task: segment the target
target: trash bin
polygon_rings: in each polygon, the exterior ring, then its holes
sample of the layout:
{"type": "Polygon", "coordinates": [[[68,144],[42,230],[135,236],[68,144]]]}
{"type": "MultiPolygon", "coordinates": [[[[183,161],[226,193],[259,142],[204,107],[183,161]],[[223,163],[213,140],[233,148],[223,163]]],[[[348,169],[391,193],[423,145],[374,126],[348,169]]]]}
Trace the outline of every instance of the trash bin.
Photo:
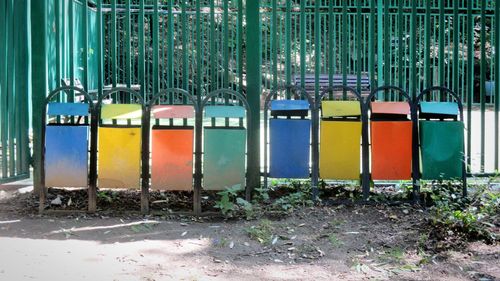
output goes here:
{"type": "Polygon", "coordinates": [[[310,164],[311,120],[306,118],[308,114],[310,105],[308,101],[304,100],[273,100],[270,104],[271,115],[272,117],[269,121],[269,140],[270,162],[269,177],[276,178],[308,178],[310,174],[309,166],[310,164]]]}
{"type": "MultiPolygon", "coordinates": [[[[187,121],[195,117],[196,106],[192,105],[155,105],[161,96],[173,92],[168,90],[155,96],[150,103],[151,114],[156,121],[152,128],[151,135],[152,150],[151,151],[151,188],[155,190],[182,191],[189,191],[193,190],[193,167],[194,137],[194,126],[188,126],[187,121]],[[169,121],[167,125],[161,123],[162,120],[169,121]]],[[[175,89],[176,93],[181,93],[187,97],[192,97],[186,92],[175,89]]]]}
{"type": "Polygon", "coordinates": [[[457,95],[448,89],[440,87],[436,87],[423,91],[417,100],[417,105],[419,112],[419,133],[421,168],[421,179],[428,180],[461,180],[465,179],[464,137],[464,133],[463,114],[461,102],[457,95]],[[443,93],[448,94],[455,98],[455,102],[445,102],[421,101],[426,98],[424,97],[434,91],[439,91],[443,93]]]}
{"type": "Polygon", "coordinates": [[[98,105],[99,118],[98,137],[98,186],[101,188],[110,188],[139,189],[141,181],[142,123],[142,119],[144,108],[142,99],[138,94],[131,90],[119,89],[121,90],[112,90],[100,97],[98,105]],[[139,101],[135,104],[102,104],[103,98],[118,93],[130,94],[134,99],[139,101]]]}
{"type": "Polygon", "coordinates": [[[348,180],[360,180],[361,142],[362,125],[361,118],[361,101],[351,101],[324,100],[321,103],[320,140],[319,165],[319,174],[321,179],[348,180]]]}
{"type": "Polygon", "coordinates": [[[240,121],[246,116],[246,110],[244,106],[234,105],[208,105],[201,108],[204,112],[206,118],[213,118],[212,126],[205,126],[203,134],[203,190],[224,190],[235,186],[239,186],[243,189],[245,188],[246,170],[246,154],[247,130],[240,121]],[[217,118],[222,118],[226,121],[223,126],[217,126],[217,118]]]}
{"type": "MultiPolygon", "coordinates": [[[[65,89],[57,90],[47,98],[46,115],[44,118],[44,153],[43,162],[45,178],[44,187],[88,187],[89,169],[89,163],[88,159],[89,151],[89,141],[90,117],[92,110],[92,105],[88,103],[70,103],[50,102],[53,97],[61,92],[82,91],[65,86],[65,89]],[[49,125],[46,119],[48,115],[49,125]],[[82,117],[85,117],[81,123],[82,117]]],[[[86,102],[90,102],[90,97],[85,92],[86,102]]]]}
{"type": "Polygon", "coordinates": [[[370,121],[371,151],[371,180],[408,180],[412,179],[412,149],[413,115],[411,110],[412,106],[411,101],[407,93],[397,87],[388,86],[375,89],[370,95],[367,100],[367,108],[371,109],[370,121]],[[403,96],[408,101],[400,102],[394,102],[372,101],[376,94],[381,91],[392,91],[403,96]],[[412,117],[408,118],[409,114],[412,117]]]}

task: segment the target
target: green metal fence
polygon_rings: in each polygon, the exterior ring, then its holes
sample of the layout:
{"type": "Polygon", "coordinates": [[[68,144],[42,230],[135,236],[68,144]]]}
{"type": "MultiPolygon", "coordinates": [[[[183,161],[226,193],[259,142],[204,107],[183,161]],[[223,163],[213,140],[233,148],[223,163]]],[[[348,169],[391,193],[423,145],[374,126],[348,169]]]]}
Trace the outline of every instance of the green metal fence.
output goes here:
{"type": "Polygon", "coordinates": [[[0,183],[29,177],[29,149],[28,145],[29,115],[28,107],[30,80],[29,75],[29,52],[28,1],[22,0],[7,0],[0,3],[0,123],[0,183]]]}
{"type": "MultiPolygon", "coordinates": [[[[500,7],[494,1],[398,0],[266,0],[262,1],[224,0],[97,0],[83,1],[51,0],[44,3],[32,2],[40,11],[32,7],[32,19],[46,17],[48,81],[48,90],[58,86],[63,78],[79,78],[86,90],[100,93],[108,86],[124,85],[138,88],[146,99],[156,91],[172,87],[182,88],[199,97],[215,89],[229,88],[246,93],[252,107],[256,110],[261,95],[280,85],[293,84],[297,76],[303,81],[307,74],[316,77],[316,96],[320,89],[319,76],[327,75],[331,84],[335,75],[341,75],[345,82],[348,75],[357,75],[359,88],[362,76],[368,76],[373,86],[387,84],[400,86],[414,95],[430,85],[446,85],[460,94],[466,105],[468,171],[477,174],[492,173],[499,168],[499,107],[500,95],[499,76],[499,26],[500,7]]],[[[249,155],[255,165],[250,172],[257,178],[259,158],[259,125],[250,130],[253,140],[249,148],[249,155]]],[[[252,124],[260,124],[258,111],[254,110],[252,124]]]]}

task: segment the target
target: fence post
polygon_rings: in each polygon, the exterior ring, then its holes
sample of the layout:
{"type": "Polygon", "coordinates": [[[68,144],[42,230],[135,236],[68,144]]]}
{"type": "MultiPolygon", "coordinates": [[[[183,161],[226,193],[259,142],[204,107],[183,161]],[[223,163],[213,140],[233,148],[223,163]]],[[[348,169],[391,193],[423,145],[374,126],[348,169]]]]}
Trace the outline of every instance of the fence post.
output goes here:
{"type": "Polygon", "coordinates": [[[259,187],[260,183],[260,106],[261,84],[261,73],[260,69],[261,61],[261,38],[260,13],[260,1],[247,0],[246,3],[247,28],[248,28],[246,36],[247,41],[246,46],[253,46],[247,50],[247,99],[249,103],[251,112],[251,117],[250,128],[247,130],[250,135],[247,151],[247,189],[246,194],[247,200],[250,199],[252,190],[259,187]]]}
{"type": "Polygon", "coordinates": [[[32,44],[31,48],[32,52],[32,109],[33,142],[34,190],[35,194],[39,194],[40,185],[42,176],[40,168],[41,162],[42,143],[41,136],[41,120],[43,112],[43,105],[48,88],[47,81],[47,67],[46,44],[47,9],[47,1],[31,1],[31,12],[32,44]]]}

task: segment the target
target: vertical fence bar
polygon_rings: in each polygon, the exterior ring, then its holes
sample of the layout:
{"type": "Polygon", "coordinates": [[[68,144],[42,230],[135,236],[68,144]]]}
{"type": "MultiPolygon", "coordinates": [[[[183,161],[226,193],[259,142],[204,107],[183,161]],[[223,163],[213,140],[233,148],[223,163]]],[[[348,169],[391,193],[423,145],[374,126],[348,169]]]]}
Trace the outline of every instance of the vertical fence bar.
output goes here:
{"type": "MultiPolygon", "coordinates": [[[[7,2],[5,1],[0,4],[0,57],[3,62],[7,62],[8,54],[8,33],[10,29],[8,27],[8,15],[7,2]]],[[[8,94],[7,81],[8,78],[7,71],[8,68],[7,63],[0,63],[0,108],[1,120],[7,120],[7,98],[8,94]]],[[[8,144],[7,143],[7,136],[8,122],[3,121],[0,125],[1,130],[2,172],[2,178],[7,178],[8,174],[7,151],[8,144]]]]}
{"type": "MultiPolygon", "coordinates": [[[[75,71],[75,65],[74,61],[75,51],[75,36],[69,36],[69,63],[70,85],[74,87],[75,71]]],[[[70,32],[78,33],[79,32],[75,32],[74,25],[74,3],[73,1],[69,1],[69,15],[68,19],[69,23],[69,28],[70,32]]],[[[68,101],[72,103],[72,95],[69,95],[68,101]]]]}
{"type": "MultiPolygon", "coordinates": [[[[82,4],[82,14],[83,20],[82,18],[83,23],[82,24],[81,31],[83,34],[83,85],[85,90],[88,91],[89,89],[89,70],[88,65],[89,65],[88,61],[89,59],[88,36],[88,1],[83,1],[82,4]]],[[[56,14],[56,18],[60,17],[56,14]]]]}
{"type": "MultiPolygon", "coordinates": [[[[286,1],[285,23],[285,73],[286,85],[290,85],[291,83],[291,75],[292,71],[291,64],[291,32],[292,28],[291,11],[292,13],[291,5],[291,1],[286,1]]],[[[289,95],[289,93],[286,94],[289,95]]]]}
{"type": "MultiPolygon", "coordinates": [[[[188,44],[188,36],[187,32],[188,28],[187,21],[186,0],[181,0],[181,15],[182,45],[182,50],[183,60],[182,73],[183,89],[187,90],[188,92],[189,88],[189,60],[187,48],[188,44]]],[[[170,67],[169,69],[169,74],[170,72],[170,67]]]]}
{"type": "Polygon", "coordinates": [[[116,31],[117,25],[117,0],[112,0],[111,5],[111,48],[110,52],[111,56],[111,79],[113,87],[116,87],[117,83],[117,59],[116,59],[118,54],[117,51],[117,35],[116,31]]]}
{"type": "Polygon", "coordinates": [[[385,0],[384,7],[383,12],[384,10],[384,19],[383,26],[384,24],[383,37],[383,45],[384,53],[383,57],[384,63],[383,62],[384,84],[390,83],[391,64],[390,47],[392,43],[391,33],[390,18],[390,0],[385,0]]]}
{"type": "Polygon", "coordinates": [[[247,0],[246,4],[247,12],[247,45],[255,46],[247,50],[247,97],[250,107],[251,121],[250,119],[249,138],[247,160],[247,180],[246,199],[251,200],[252,189],[260,187],[260,105],[261,83],[261,38],[260,5],[260,1],[247,0]]]}
{"type": "Polygon", "coordinates": [[[22,2],[16,4],[13,11],[15,21],[13,30],[15,35],[14,44],[14,75],[15,79],[13,83],[14,83],[13,94],[13,114],[12,116],[13,120],[11,123],[13,128],[12,141],[13,153],[12,157],[14,162],[11,168],[13,172],[11,176],[19,176],[19,169],[20,159],[19,155],[20,151],[19,147],[20,135],[20,115],[19,117],[21,101],[20,97],[22,92],[20,88],[20,82],[25,79],[20,75],[22,70],[22,66],[20,63],[20,59],[22,56],[20,47],[22,46],[20,41],[21,37],[22,21],[21,14],[22,10],[22,2]]]}
{"type": "MultiPolygon", "coordinates": [[[[173,4],[173,0],[169,0],[168,3],[168,11],[167,16],[168,21],[167,42],[167,74],[168,88],[174,87],[174,30],[174,23],[173,4]]],[[[187,54],[186,49],[183,49],[183,52],[187,54]]],[[[188,76],[182,78],[184,79],[188,79],[188,76]]],[[[181,1],[184,2],[184,0],[181,1]]],[[[183,31],[184,33],[184,28],[183,31]]]]}
{"type": "Polygon", "coordinates": [[[125,44],[125,72],[126,85],[130,88],[132,84],[132,71],[131,62],[132,58],[131,37],[131,1],[133,0],[126,0],[125,23],[125,29],[126,33],[125,40],[124,44],[125,44]]]}
{"type": "Polygon", "coordinates": [[[60,81],[62,77],[62,73],[61,69],[62,63],[62,46],[61,41],[62,34],[65,32],[62,32],[61,21],[61,15],[63,15],[63,13],[61,13],[61,6],[62,4],[60,0],[56,0],[54,1],[55,9],[55,21],[54,19],[55,26],[56,40],[55,44],[56,48],[56,87],[60,86],[60,81]]]}
{"type": "MultiPolygon", "coordinates": [[[[228,0],[223,0],[223,66],[224,70],[223,77],[223,87],[228,89],[229,85],[229,27],[230,29],[229,22],[229,7],[228,0]]],[[[229,123],[229,120],[226,120],[227,124],[229,123]]]]}
{"type": "Polygon", "coordinates": [[[300,3],[300,67],[301,85],[303,86],[305,85],[306,63],[306,39],[307,41],[306,34],[307,30],[306,19],[306,0],[301,0],[300,3]]]}
{"type": "Polygon", "coordinates": [[[486,41],[486,17],[485,12],[487,1],[480,1],[481,5],[480,12],[480,27],[481,25],[480,40],[481,44],[480,49],[481,56],[480,65],[480,99],[481,121],[481,144],[480,167],[480,172],[484,174],[485,168],[485,109],[486,111],[485,103],[485,99],[486,69],[487,60],[486,57],[486,47],[485,49],[486,41]]]}
{"type": "Polygon", "coordinates": [[[329,87],[333,86],[334,64],[335,66],[335,52],[334,43],[335,29],[334,22],[335,24],[334,17],[334,5],[333,1],[329,1],[328,14],[329,21],[328,28],[328,43],[329,57],[328,55],[329,61],[328,60],[329,66],[329,87]]]}
{"type": "Polygon", "coordinates": [[[315,1],[315,8],[314,12],[315,22],[314,20],[315,42],[315,100],[317,100],[319,95],[320,89],[320,83],[321,61],[321,21],[320,14],[321,2],[319,1],[315,1]]]}
{"type": "Polygon", "coordinates": [[[375,29],[376,7],[376,2],[374,1],[370,1],[369,28],[368,51],[369,58],[368,56],[369,63],[370,81],[370,82],[371,87],[375,87],[378,85],[374,85],[375,80],[376,82],[375,65],[375,29]]]}
{"type": "Polygon", "coordinates": [[[243,0],[238,0],[238,30],[237,34],[238,38],[237,50],[238,54],[238,69],[239,87],[239,91],[242,91],[244,84],[243,67],[244,63],[243,58],[243,50],[242,52],[244,30],[243,29],[243,0]]]}
{"type": "Polygon", "coordinates": [[[432,82],[431,80],[432,78],[430,60],[430,48],[431,32],[430,34],[431,28],[431,7],[432,3],[431,0],[425,0],[425,7],[424,40],[424,76],[425,84],[424,82],[425,87],[432,87],[432,82]]]}
{"type": "MultiPolygon", "coordinates": [[[[342,12],[342,52],[341,56],[342,72],[342,84],[345,85],[347,84],[347,58],[349,54],[349,50],[348,49],[349,45],[348,32],[347,28],[348,26],[348,20],[347,9],[348,3],[347,1],[343,1],[342,12]]],[[[343,91],[343,99],[346,99],[347,95],[347,91],[343,91]]]]}
{"type": "Polygon", "coordinates": [[[494,104],[495,134],[495,157],[494,163],[496,171],[500,170],[499,161],[499,134],[500,136],[499,127],[499,122],[500,100],[500,3],[495,2],[495,26],[494,31],[495,43],[494,41],[495,47],[494,59],[495,69],[494,71],[495,75],[495,89],[494,104]]]}
{"type": "Polygon", "coordinates": [[[29,17],[30,13],[29,11],[30,5],[28,1],[23,1],[23,9],[22,7],[23,15],[23,28],[22,32],[23,40],[23,53],[22,60],[23,72],[21,77],[25,77],[21,81],[23,94],[21,115],[22,125],[20,129],[22,131],[20,143],[21,156],[22,166],[21,164],[22,173],[27,175],[29,177],[30,172],[29,167],[30,148],[29,147],[29,120],[28,99],[30,91],[31,77],[29,77],[31,65],[29,59],[31,53],[31,49],[29,45],[30,39],[29,17]]]}
{"type": "Polygon", "coordinates": [[[361,83],[362,61],[362,47],[361,43],[362,35],[362,15],[361,11],[362,7],[362,0],[358,0],[356,8],[357,8],[356,19],[356,55],[357,61],[356,59],[357,67],[357,89],[360,93],[361,91],[361,83]]]}
{"type": "Polygon", "coordinates": [[[155,94],[159,92],[159,7],[158,0],[154,0],[154,9],[153,20],[150,24],[153,30],[152,36],[153,48],[153,55],[152,53],[153,59],[153,93],[155,94]]]}
{"type": "Polygon", "coordinates": [[[452,89],[457,93],[459,93],[459,64],[459,39],[460,21],[458,13],[459,11],[459,1],[453,1],[453,55],[452,64],[453,68],[452,69],[453,73],[452,78],[452,89]]]}
{"type": "Polygon", "coordinates": [[[468,74],[467,79],[468,83],[467,114],[467,163],[468,171],[471,172],[471,163],[472,153],[471,149],[472,133],[472,107],[474,96],[474,20],[472,16],[473,6],[473,1],[467,1],[467,33],[468,37],[467,54],[467,72],[468,74]]]}
{"type": "Polygon", "coordinates": [[[403,76],[403,69],[405,66],[404,49],[406,44],[405,44],[403,36],[404,35],[403,30],[404,32],[404,23],[403,18],[404,20],[403,10],[404,6],[404,2],[405,1],[401,0],[397,2],[399,3],[398,8],[397,20],[398,24],[397,23],[398,29],[398,63],[397,67],[398,73],[398,83],[399,87],[404,88],[404,84],[406,79],[403,76]]]}
{"type": "Polygon", "coordinates": [[[418,83],[416,63],[417,62],[416,43],[416,36],[417,38],[416,29],[417,5],[417,1],[411,1],[412,3],[411,9],[410,26],[410,53],[409,57],[410,61],[410,79],[409,79],[411,95],[413,99],[417,96],[417,83],[418,83]]]}
{"type": "MultiPolygon", "coordinates": [[[[200,214],[202,210],[201,207],[202,169],[202,143],[201,138],[203,122],[201,119],[203,118],[203,112],[200,110],[197,117],[196,133],[197,137],[196,144],[195,178],[195,184],[193,194],[193,210],[195,214],[200,214]]],[[[200,40],[201,42],[200,11],[200,0],[196,0],[195,28],[196,36],[196,55],[194,58],[196,61],[196,79],[195,86],[197,102],[200,103],[202,100],[201,81],[200,83],[201,75],[201,67],[200,63],[201,51],[200,40]]],[[[182,0],[183,8],[183,40],[187,38],[187,29],[188,31],[186,16],[186,3],[182,0]]],[[[188,52],[185,48],[182,52],[188,52]]]]}
{"type": "Polygon", "coordinates": [[[145,97],[146,86],[145,79],[145,48],[144,43],[145,39],[144,20],[145,22],[144,0],[139,0],[139,17],[138,22],[139,40],[139,58],[138,65],[139,75],[140,89],[140,93],[143,98],[145,97]]]}
{"type": "Polygon", "coordinates": [[[383,41],[384,37],[384,0],[378,0],[377,5],[377,60],[378,68],[377,66],[378,78],[378,86],[384,85],[384,63],[383,59],[384,55],[384,45],[383,41]]]}
{"type": "Polygon", "coordinates": [[[15,125],[10,123],[14,123],[12,119],[15,106],[13,101],[15,96],[15,89],[14,85],[15,77],[14,73],[15,71],[15,62],[14,58],[15,54],[15,34],[14,30],[15,26],[15,16],[14,12],[15,8],[15,4],[11,1],[7,1],[8,25],[8,37],[7,52],[8,56],[6,61],[8,69],[7,84],[8,89],[7,91],[8,95],[7,104],[7,120],[2,120],[2,122],[8,122],[8,130],[2,133],[8,134],[8,156],[9,176],[11,177],[15,175],[14,138],[14,130],[15,125]]]}
{"type": "MultiPolygon", "coordinates": [[[[218,63],[217,48],[217,44],[218,40],[216,38],[216,32],[215,9],[215,0],[210,0],[210,45],[211,63],[210,68],[211,80],[210,91],[213,91],[217,89],[217,67],[218,63]]],[[[216,121],[211,120],[214,122],[216,121]]]]}
{"type": "Polygon", "coordinates": [[[445,21],[444,4],[445,6],[444,0],[439,0],[439,28],[438,32],[439,40],[438,69],[438,74],[439,80],[438,84],[441,86],[445,86],[444,81],[445,83],[445,68],[444,64],[445,56],[445,47],[444,43],[445,37],[444,30],[445,32],[445,21]]]}
{"type": "Polygon", "coordinates": [[[278,11],[277,4],[277,0],[272,0],[272,6],[271,35],[272,61],[273,63],[272,67],[273,83],[273,88],[277,88],[278,84],[278,49],[277,28],[277,20],[278,14],[277,16],[278,11]]]}

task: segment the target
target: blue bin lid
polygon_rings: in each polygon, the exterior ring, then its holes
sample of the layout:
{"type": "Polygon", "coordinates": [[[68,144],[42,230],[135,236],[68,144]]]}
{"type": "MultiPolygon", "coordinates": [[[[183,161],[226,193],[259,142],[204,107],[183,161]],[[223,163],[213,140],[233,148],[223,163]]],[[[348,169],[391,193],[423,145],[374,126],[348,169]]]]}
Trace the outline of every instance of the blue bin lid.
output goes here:
{"type": "Polygon", "coordinates": [[[85,116],[89,115],[89,104],[85,103],[64,103],[52,102],[48,104],[48,107],[47,114],[51,116],[59,115],[72,116],[85,116]]]}
{"type": "Polygon", "coordinates": [[[455,116],[459,114],[459,111],[458,104],[454,102],[421,102],[420,105],[421,109],[421,113],[428,114],[453,115],[455,116]]]}
{"type": "Polygon", "coordinates": [[[271,103],[270,107],[271,111],[300,111],[309,110],[309,102],[305,100],[272,100],[271,103]]]}

